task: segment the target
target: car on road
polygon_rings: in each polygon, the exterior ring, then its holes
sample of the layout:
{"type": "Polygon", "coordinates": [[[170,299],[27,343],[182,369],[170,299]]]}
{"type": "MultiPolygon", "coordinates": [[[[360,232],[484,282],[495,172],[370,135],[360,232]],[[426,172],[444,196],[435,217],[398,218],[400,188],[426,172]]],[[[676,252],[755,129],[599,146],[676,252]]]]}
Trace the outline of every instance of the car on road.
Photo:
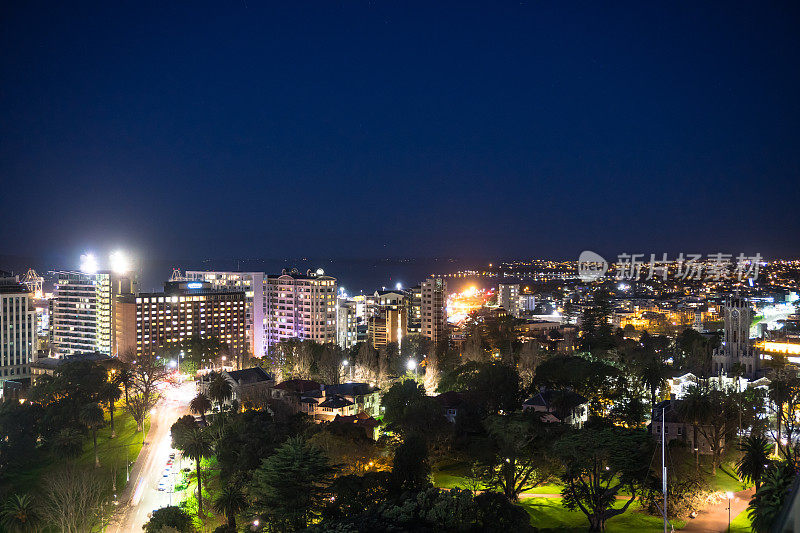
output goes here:
{"type": "Polygon", "coordinates": [[[164,491],[167,489],[167,485],[166,481],[162,481],[158,484],[157,489],[159,491],[164,491]]]}

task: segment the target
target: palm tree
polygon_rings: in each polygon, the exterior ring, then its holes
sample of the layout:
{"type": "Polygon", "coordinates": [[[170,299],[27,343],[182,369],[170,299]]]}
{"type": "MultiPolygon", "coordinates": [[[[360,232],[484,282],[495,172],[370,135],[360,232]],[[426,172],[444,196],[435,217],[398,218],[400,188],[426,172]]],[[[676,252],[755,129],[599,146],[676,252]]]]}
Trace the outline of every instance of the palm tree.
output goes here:
{"type": "Polygon", "coordinates": [[[125,363],[119,370],[116,374],[115,380],[118,385],[122,386],[124,391],[125,399],[126,404],[129,404],[129,388],[133,386],[134,378],[134,374],[129,365],[125,363]]]}
{"type": "Polygon", "coordinates": [[[22,533],[39,531],[40,518],[38,512],[38,508],[27,494],[15,494],[5,502],[0,510],[0,522],[6,531],[13,533],[22,533]]]}
{"type": "Polygon", "coordinates": [[[221,409],[223,403],[232,397],[232,387],[229,381],[221,374],[214,374],[208,388],[210,398],[218,403],[221,409]]]}
{"type": "Polygon", "coordinates": [[[119,400],[123,392],[119,389],[119,384],[114,381],[111,381],[105,384],[101,390],[101,399],[108,403],[110,416],[111,432],[111,439],[116,437],[114,420],[115,402],[119,400]]]}
{"type": "Polygon", "coordinates": [[[693,443],[696,461],[696,467],[699,471],[699,456],[698,427],[704,423],[704,422],[711,413],[705,392],[700,388],[696,386],[692,386],[688,390],[678,408],[681,417],[690,422],[693,428],[693,443]]]}
{"type": "Polygon", "coordinates": [[[51,445],[52,451],[56,456],[67,460],[75,458],[81,454],[83,447],[83,437],[81,432],[71,427],[60,429],[52,440],[51,445]]]}
{"type": "Polygon", "coordinates": [[[178,420],[172,427],[173,446],[181,450],[184,454],[189,456],[195,460],[196,464],[196,469],[198,489],[198,516],[202,517],[202,495],[201,462],[202,458],[209,457],[212,453],[212,444],[206,432],[201,429],[191,417],[187,415],[178,420]]]}
{"type": "Polygon", "coordinates": [[[102,407],[98,404],[86,404],[81,410],[79,414],[79,419],[92,433],[96,468],[100,466],[99,458],[97,448],[97,429],[103,425],[104,421],[104,413],[102,407]]]}
{"type": "Polygon", "coordinates": [[[227,483],[223,488],[213,503],[213,507],[216,512],[224,514],[227,518],[228,526],[231,531],[236,531],[236,515],[241,513],[247,509],[248,503],[246,496],[238,485],[231,483],[227,483]]]}
{"type": "Polygon", "coordinates": [[[657,402],[656,393],[657,390],[663,388],[666,383],[664,372],[664,365],[660,358],[653,356],[648,358],[640,370],[640,382],[650,391],[651,409],[654,409],[657,402]]]}
{"type": "Polygon", "coordinates": [[[755,484],[756,492],[760,489],[761,479],[770,462],[769,456],[771,447],[765,436],[751,434],[740,444],[739,449],[744,454],[737,464],[737,474],[744,480],[755,484]]]}
{"type": "Polygon", "coordinates": [[[191,412],[200,415],[205,425],[206,419],[205,413],[212,409],[212,404],[208,397],[200,392],[196,397],[192,399],[189,405],[191,412]]]}

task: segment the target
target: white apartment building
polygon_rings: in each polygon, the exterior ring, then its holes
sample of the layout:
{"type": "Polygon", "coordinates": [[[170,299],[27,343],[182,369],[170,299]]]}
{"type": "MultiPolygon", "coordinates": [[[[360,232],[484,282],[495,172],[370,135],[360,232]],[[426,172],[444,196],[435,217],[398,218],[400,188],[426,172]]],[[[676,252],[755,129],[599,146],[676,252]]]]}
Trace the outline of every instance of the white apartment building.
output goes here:
{"type": "Polygon", "coordinates": [[[57,273],[56,289],[51,304],[51,321],[50,334],[52,349],[56,355],[65,356],[91,352],[99,352],[105,355],[115,355],[111,349],[115,344],[114,311],[115,297],[120,294],[129,294],[135,291],[135,281],[132,277],[106,272],[88,273],[76,271],[62,271],[57,273]]]}
{"type": "Polygon", "coordinates": [[[517,283],[508,284],[502,283],[498,285],[497,298],[498,306],[503,308],[510,314],[515,317],[519,317],[520,313],[520,285],[517,283]]]}
{"type": "Polygon", "coordinates": [[[337,282],[335,278],[325,275],[321,269],[302,274],[295,269],[290,270],[284,269],[280,275],[268,275],[267,280],[267,309],[266,326],[267,350],[281,341],[296,338],[302,340],[311,340],[321,343],[337,343],[337,282]]]}
{"type": "Polygon", "coordinates": [[[0,394],[2,394],[3,384],[6,380],[22,380],[30,377],[30,364],[36,360],[37,346],[37,320],[36,311],[32,303],[33,296],[23,284],[19,283],[18,277],[1,277],[0,282],[0,394]]]}
{"type": "Polygon", "coordinates": [[[252,354],[260,357],[266,354],[266,317],[267,311],[266,284],[264,272],[237,272],[215,271],[185,271],[185,278],[190,281],[201,281],[210,282],[215,288],[224,288],[244,290],[246,300],[246,324],[250,341],[250,349],[252,354]]]}
{"type": "Polygon", "coordinates": [[[430,338],[435,345],[440,341],[446,339],[447,327],[447,313],[446,309],[447,295],[447,284],[443,277],[432,277],[425,281],[421,285],[421,335],[430,338]]]}

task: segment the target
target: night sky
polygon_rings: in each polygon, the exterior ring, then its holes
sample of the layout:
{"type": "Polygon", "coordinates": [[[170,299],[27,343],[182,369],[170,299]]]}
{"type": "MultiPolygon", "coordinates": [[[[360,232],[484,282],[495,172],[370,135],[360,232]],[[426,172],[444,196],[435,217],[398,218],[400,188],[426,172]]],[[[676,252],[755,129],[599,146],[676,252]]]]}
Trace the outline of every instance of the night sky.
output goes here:
{"type": "Polygon", "coordinates": [[[800,11],[797,4],[677,2],[586,3],[544,2],[283,2],[267,5],[253,0],[221,2],[62,2],[50,4],[26,1],[2,2],[0,25],[0,254],[77,256],[80,251],[123,247],[151,257],[537,257],[575,258],[583,248],[607,252],[758,252],[771,257],[800,255],[800,11]]]}

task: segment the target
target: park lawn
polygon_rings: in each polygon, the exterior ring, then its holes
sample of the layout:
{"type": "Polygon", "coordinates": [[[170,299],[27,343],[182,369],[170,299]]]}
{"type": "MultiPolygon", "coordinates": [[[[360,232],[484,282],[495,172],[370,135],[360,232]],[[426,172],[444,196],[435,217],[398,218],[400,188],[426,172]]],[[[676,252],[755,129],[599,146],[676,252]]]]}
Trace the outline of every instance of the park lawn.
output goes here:
{"type": "MultiPolygon", "coordinates": [[[[109,423],[109,416],[106,411],[106,426],[98,430],[97,438],[98,442],[98,454],[101,466],[98,472],[108,476],[115,475],[117,494],[121,492],[125,485],[126,479],[125,458],[133,463],[138,455],[142,445],[141,432],[136,432],[136,424],[132,417],[121,408],[117,408],[115,412],[115,425],[117,437],[110,439],[111,429],[109,423]]],[[[46,450],[40,450],[38,457],[25,470],[13,475],[7,476],[7,486],[11,487],[14,492],[19,494],[37,492],[43,477],[62,461],[52,459],[46,450]]],[[[75,459],[76,464],[84,466],[94,466],[94,451],[90,432],[84,442],[83,452],[75,459]]],[[[146,423],[146,429],[149,429],[149,419],[146,423]]]]}
{"type": "MultiPolygon", "coordinates": [[[[579,510],[571,511],[562,506],[562,498],[531,498],[520,501],[520,505],[528,512],[531,518],[531,525],[538,528],[543,532],[561,532],[584,531],[588,530],[589,524],[585,515],[579,510]]],[[[663,522],[661,518],[638,512],[639,502],[634,502],[626,512],[610,519],[606,523],[606,532],[611,533],[656,532],[663,531],[663,522]]],[[[672,523],[677,530],[685,525],[683,521],[673,519],[672,523]]],[[[614,506],[620,507],[625,503],[619,500],[614,506]]]]}
{"type": "MultiPolygon", "coordinates": [[[[747,484],[740,481],[736,473],[735,466],[731,463],[725,462],[718,468],[715,476],[711,476],[711,468],[710,464],[706,466],[709,476],[709,480],[712,490],[737,492],[748,488],[747,484]]],[[[701,467],[703,466],[701,462],[701,467]]]]}
{"type": "Polygon", "coordinates": [[[751,533],[752,529],[751,525],[751,521],[746,510],[736,516],[731,522],[730,533],[751,533]]]}
{"type": "MultiPolygon", "coordinates": [[[[452,489],[455,488],[469,488],[469,481],[464,475],[468,470],[470,466],[466,463],[454,463],[449,465],[438,468],[432,474],[434,486],[438,488],[452,489]]],[[[561,484],[553,483],[532,488],[526,491],[527,494],[560,494],[563,487],[561,484]]],[[[486,486],[481,483],[477,490],[486,490],[486,486]]]]}

